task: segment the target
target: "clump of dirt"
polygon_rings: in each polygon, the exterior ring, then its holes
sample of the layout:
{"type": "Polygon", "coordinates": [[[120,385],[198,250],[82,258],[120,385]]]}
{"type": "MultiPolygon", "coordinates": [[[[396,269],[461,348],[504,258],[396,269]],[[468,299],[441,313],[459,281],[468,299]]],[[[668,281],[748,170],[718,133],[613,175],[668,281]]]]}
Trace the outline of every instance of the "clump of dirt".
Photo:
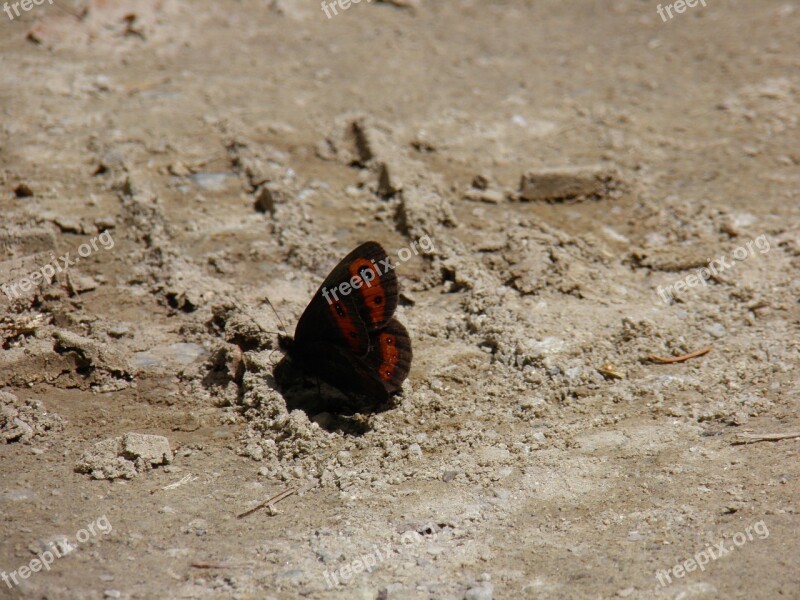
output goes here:
{"type": "Polygon", "coordinates": [[[90,474],[93,479],[106,479],[111,480],[119,478],[131,479],[160,465],[166,465],[172,462],[173,456],[168,439],[162,436],[140,434],[136,433],[127,433],[121,436],[99,442],[83,454],[75,468],[76,472],[90,474]]]}
{"type": "Polygon", "coordinates": [[[0,438],[7,444],[16,443],[29,444],[64,430],[64,419],[56,413],[47,413],[41,401],[31,399],[23,401],[13,394],[5,391],[0,391],[0,438]]]}

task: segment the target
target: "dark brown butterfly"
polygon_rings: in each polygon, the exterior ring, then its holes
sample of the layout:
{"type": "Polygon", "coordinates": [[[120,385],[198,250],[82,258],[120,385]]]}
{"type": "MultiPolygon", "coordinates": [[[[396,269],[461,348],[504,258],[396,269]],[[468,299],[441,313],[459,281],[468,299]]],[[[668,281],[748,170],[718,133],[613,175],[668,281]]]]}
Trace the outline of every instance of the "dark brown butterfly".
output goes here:
{"type": "Polygon", "coordinates": [[[397,276],[385,250],[377,242],[371,241],[360,245],[339,262],[314,295],[297,324],[294,339],[285,335],[279,338],[279,345],[300,369],[345,392],[361,394],[374,401],[385,401],[400,388],[409,373],[412,357],[411,341],[405,327],[393,317],[398,301],[398,287],[397,276]]]}

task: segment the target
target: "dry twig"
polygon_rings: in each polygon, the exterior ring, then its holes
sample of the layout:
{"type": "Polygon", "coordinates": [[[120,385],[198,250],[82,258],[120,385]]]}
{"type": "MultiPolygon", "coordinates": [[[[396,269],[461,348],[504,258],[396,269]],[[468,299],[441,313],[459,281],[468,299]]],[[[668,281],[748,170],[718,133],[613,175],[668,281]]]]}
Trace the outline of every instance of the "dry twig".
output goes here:
{"type": "Polygon", "coordinates": [[[237,516],[237,519],[242,519],[252,514],[265,507],[273,507],[273,505],[297,492],[301,488],[297,487],[290,488],[274,496],[255,507],[237,516]]]}
{"type": "Polygon", "coordinates": [[[649,355],[648,359],[656,363],[663,364],[679,363],[697,357],[705,355],[714,347],[710,345],[695,351],[684,355],[673,357],[668,357],[666,358],[653,355],[649,355]]]}
{"type": "Polygon", "coordinates": [[[733,442],[734,445],[751,443],[765,441],[779,441],[789,439],[800,438],[800,431],[795,432],[777,433],[765,433],[761,434],[757,433],[740,433],[736,435],[737,440],[733,442]]]}
{"type": "Polygon", "coordinates": [[[611,363],[607,362],[600,367],[596,367],[596,370],[601,374],[608,379],[625,379],[625,374],[618,371],[616,369],[611,363]]]}
{"type": "Polygon", "coordinates": [[[179,480],[167,485],[160,488],[155,488],[149,491],[151,495],[159,491],[171,490],[176,488],[190,481],[196,481],[199,477],[188,474],[179,480]]]}
{"type": "Polygon", "coordinates": [[[201,569],[218,569],[241,568],[247,568],[251,566],[246,564],[225,564],[219,563],[201,562],[198,561],[190,563],[190,567],[201,569]]]}

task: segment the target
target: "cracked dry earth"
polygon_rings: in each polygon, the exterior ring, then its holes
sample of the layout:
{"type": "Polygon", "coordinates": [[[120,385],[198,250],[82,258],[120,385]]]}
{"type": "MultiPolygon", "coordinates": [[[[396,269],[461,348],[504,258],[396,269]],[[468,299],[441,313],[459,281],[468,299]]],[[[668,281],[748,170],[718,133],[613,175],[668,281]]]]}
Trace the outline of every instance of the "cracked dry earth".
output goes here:
{"type": "Polygon", "coordinates": [[[316,2],[286,0],[226,2],[61,0],[0,21],[2,123],[0,146],[0,285],[0,331],[0,598],[325,598],[358,599],[624,598],[635,599],[800,598],[798,348],[800,281],[800,97],[799,4],[779,1],[698,3],[664,23],[650,2],[428,0],[356,3],[329,20],[316,2]],[[325,274],[358,242],[378,239],[392,256],[426,235],[432,243],[399,267],[400,317],[415,345],[411,374],[392,404],[370,412],[335,411],[348,401],[330,387],[289,394],[276,383],[278,316],[290,331],[325,274]],[[237,519],[273,496],[270,505],[237,519]]]}

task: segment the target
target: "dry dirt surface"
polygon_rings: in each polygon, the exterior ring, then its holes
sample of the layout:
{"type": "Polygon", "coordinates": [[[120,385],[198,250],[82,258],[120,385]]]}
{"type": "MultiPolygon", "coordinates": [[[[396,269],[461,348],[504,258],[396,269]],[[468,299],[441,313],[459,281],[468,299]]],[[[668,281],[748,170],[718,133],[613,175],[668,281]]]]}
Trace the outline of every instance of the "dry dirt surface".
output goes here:
{"type": "Polygon", "coordinates": [[[0,11],[0,581],[0,597],[48,599],[601,599],[800,598],[800,337],[800,3],[784,0],[641,0],[363,0],[119,1],[21,0],[0,11]],[[319,284],[341,257],[365,240],[378,240],[396,260],[401,292],[397,314],[414,340],[412,373],[388,406],[344,411],[352,399],[302,378],[280,386],[278,334],[293,327],[319,284]]]}

